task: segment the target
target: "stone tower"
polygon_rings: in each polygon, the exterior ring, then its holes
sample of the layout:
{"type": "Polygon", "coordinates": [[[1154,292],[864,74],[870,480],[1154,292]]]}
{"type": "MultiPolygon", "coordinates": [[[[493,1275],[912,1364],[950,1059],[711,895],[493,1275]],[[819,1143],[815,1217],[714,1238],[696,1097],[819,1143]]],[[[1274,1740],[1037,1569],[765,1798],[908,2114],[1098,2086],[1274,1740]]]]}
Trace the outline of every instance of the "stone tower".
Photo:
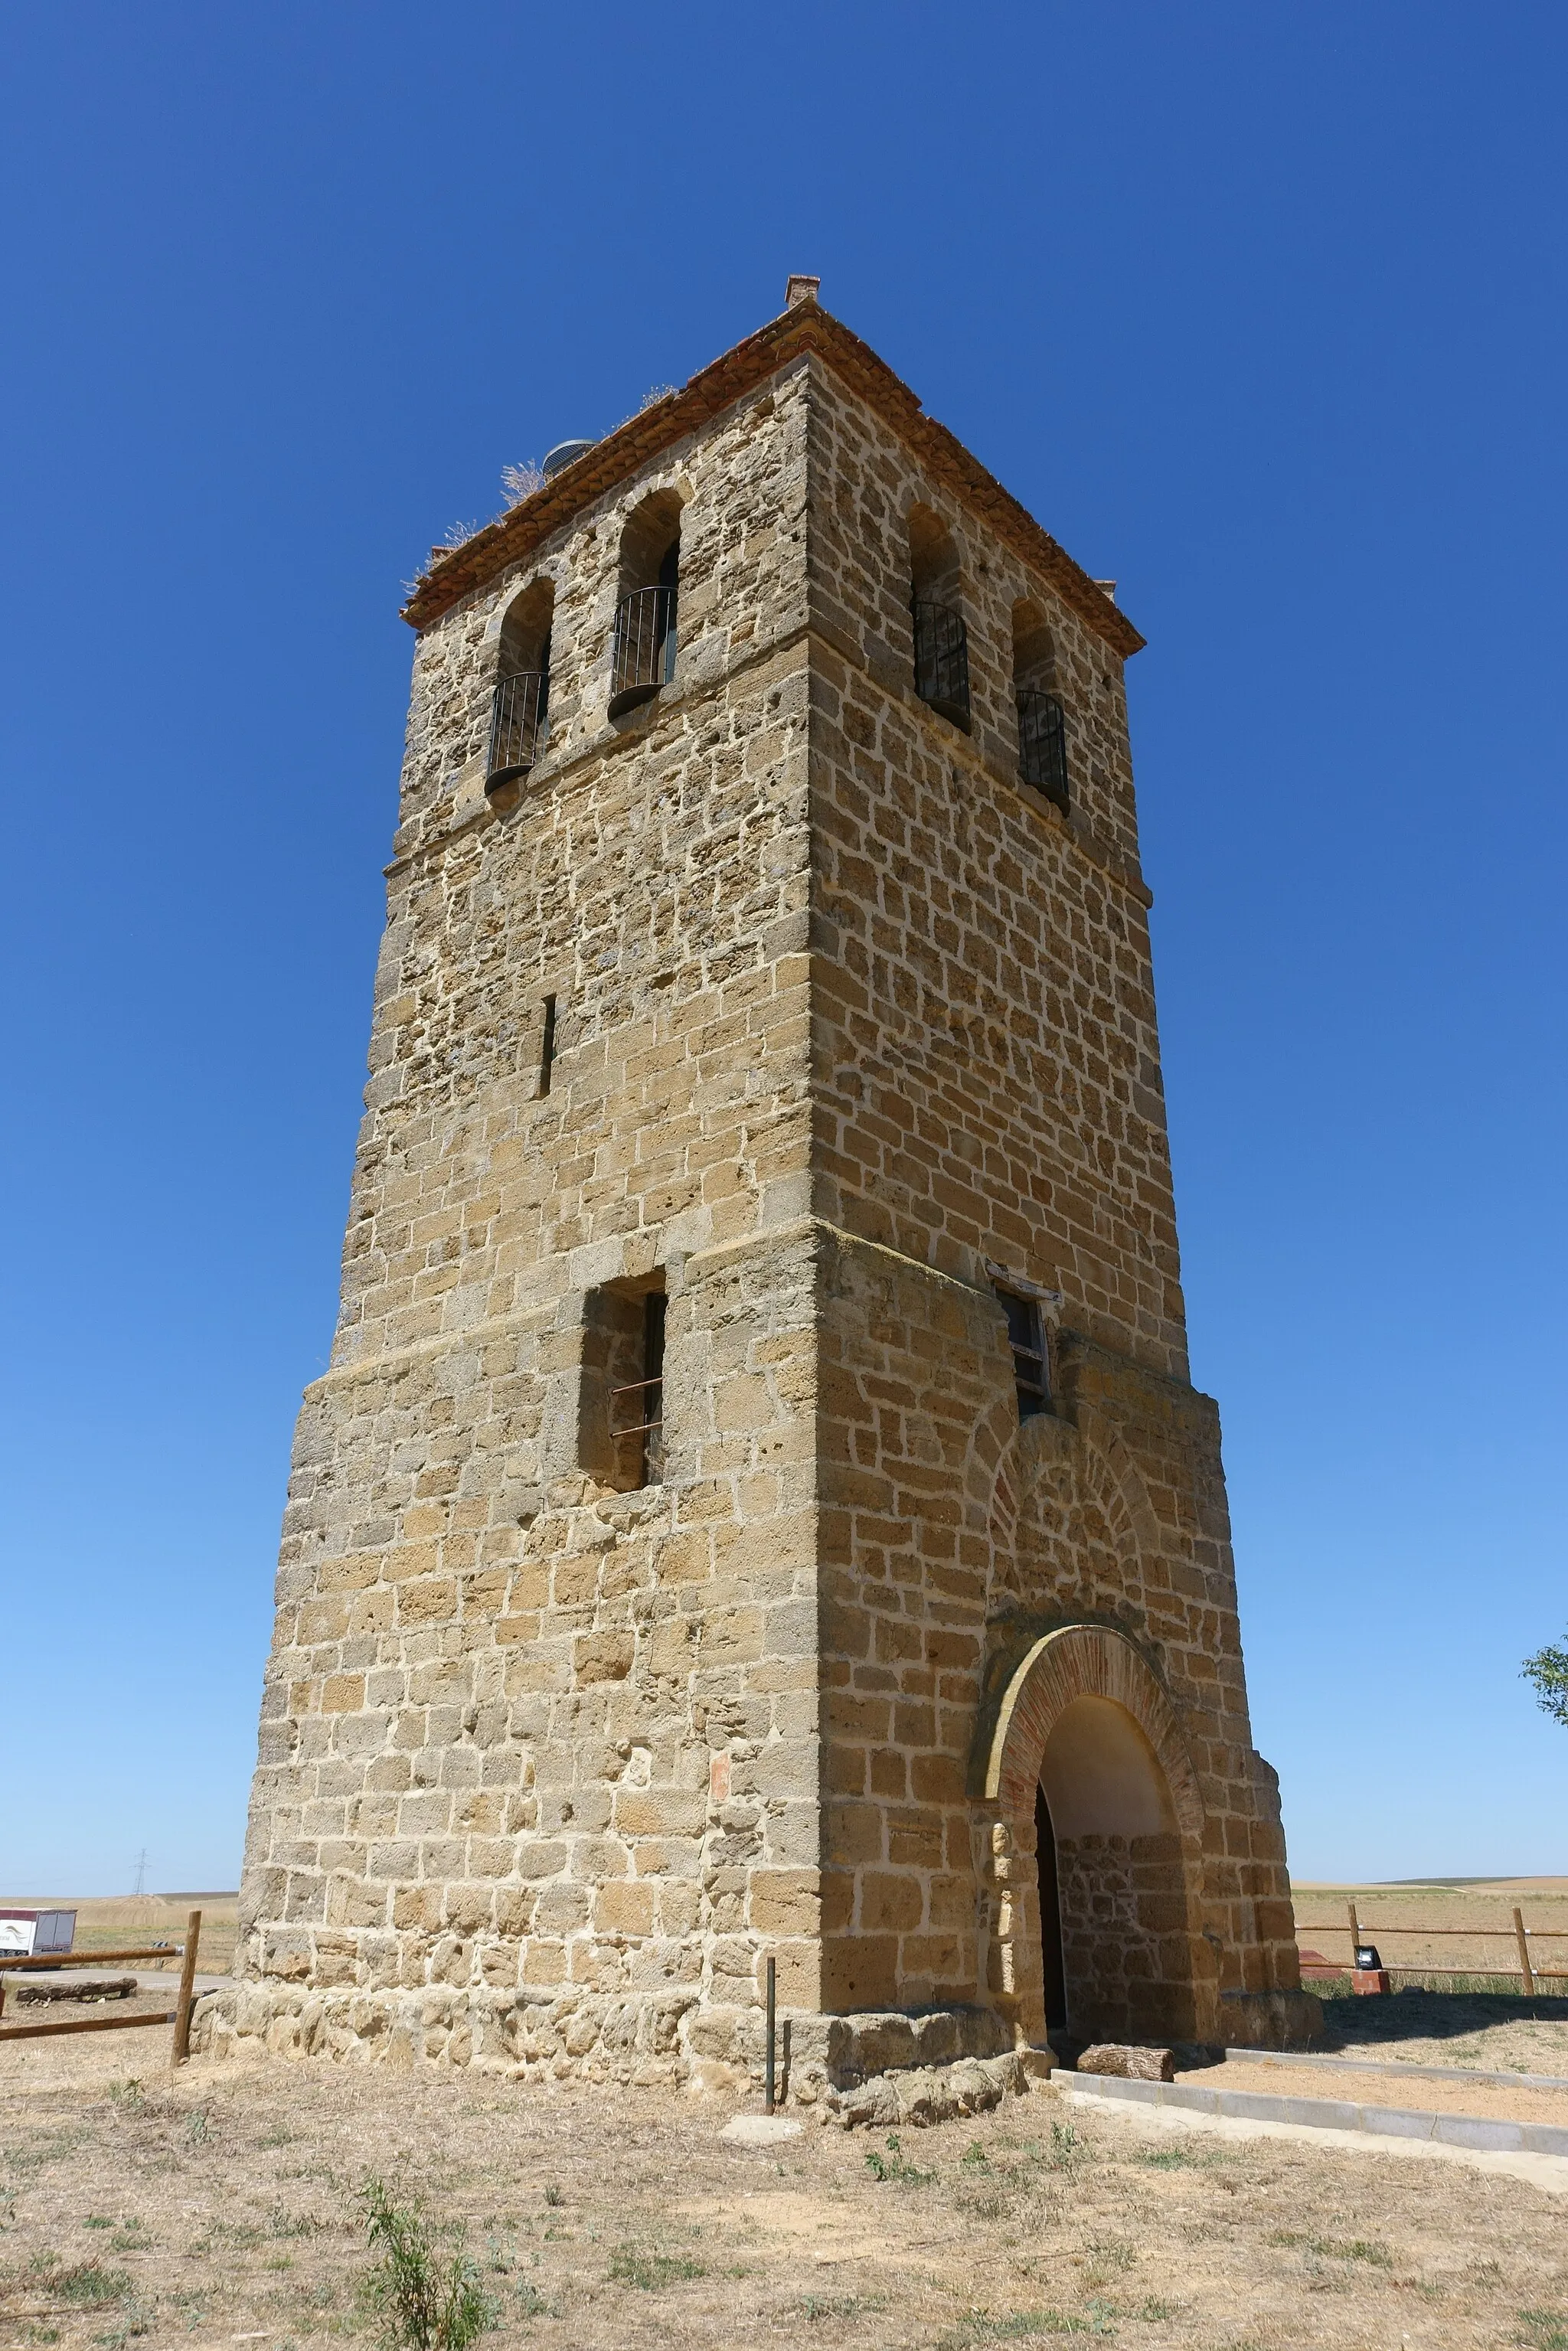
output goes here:
{"type": "Polygon", "coordinates": [[[774,1957],[804,2095],[828,2073],[904,2054],[1043,2044],[1049,2032],[1277,2043],[1305,2030],[1275,1778],[1251,1746],[1215,1405],[1190,1385],[1122,671],[1143,641],[1113,601],[798,278],[782,316],[600,442],[566,445],[531,496],[430,567],[405,608],[418,647],[334,1354],[298,1420],[244,1877],[238,1983],[208,2005],[206,2040],[674,2080],[751,2060],[765,1960],[774,1957]]]}

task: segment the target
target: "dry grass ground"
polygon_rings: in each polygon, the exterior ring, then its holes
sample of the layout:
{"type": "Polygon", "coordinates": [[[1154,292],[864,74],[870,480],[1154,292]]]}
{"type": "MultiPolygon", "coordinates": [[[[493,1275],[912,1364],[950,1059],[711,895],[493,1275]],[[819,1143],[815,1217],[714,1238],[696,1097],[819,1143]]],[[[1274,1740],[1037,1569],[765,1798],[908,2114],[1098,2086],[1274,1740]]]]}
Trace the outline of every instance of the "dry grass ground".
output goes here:
{"type": "Polygon", "coordinates": [[[729,2105],[671,2094],[513,2086],[480,2077],[277,2063],[165,2070],[162,2043],[134,2035],[6,2045],[0,2062],[0,2346],[256,2346],[285,2351],[373,2332],[357,2297],[367,2260],[360,2189],[372,2170],[424,2197],[436,2219],[464,2229],[496,2310],[490,2342],[570,2346],[573,2351],[727,2351],[773,2342],[966,2351],[988,2343],[1082,2335],[1157,2351],[1285,2351],[1285,2346],[1568,2346],[1568,2203],[1514,2178],[1413,2157],[1179,2134],[1133,2113],[1090,2114],[1042,2091],[987,2117],[890,2140],[820,2129],[761,2151],[721,2140],[729,2105]]]}
{"type": "MultiPolygon", "coordinates": [[[[817,2129],[766,2152],[723,2142],[729,2105],[651,2093],[515,2087],[476,2077],[274,2064],[168,2070],[164,2031],[0,2047],[0,2350],[121,2351],[132,2343],[301,2350],[332,2337],[375,2338],[359,2294],[367,2265],[361,2188],[372,2172],[395,2180],[466,2238],[495,2309],[490,2342],[726,2350],[775,2340],[941,2350],[1078,2334],[1161,2351],[1286,2351],[1286,2346],[1505,2346],[1568,2351],[1568,2203],[1512,2177],[1379,2151],[1176,2132],[1135,2113],[1087,2114],[1044,2092],[984,2119],[889,2141],[817,2129]]],[[[1392,1999],[1331,2001],[1325,2046],[1385,2063],[1484,2066],[1568,2076],[1568,2000],[1406,1991],[1392,1999]]],[[[1457,1888],[1298,1887],[1301,1917],[1333,1921],[1354,1898],[1365,1928],[1495,1927],[1519,1900],[1531,1926],[1568,1928],[1568,1886],[1560,1880],[1457,1888]]],[[[181,1938],[191,1898],[77,1901],[80,1952],[181,1938]]],[[[202,1974],[226,1968],[235,1934],[233,1898],[203,1898],[202,1974]]],[[[1400,1955],[1484,1968],[1500,1943],[1389,1938],[1400,1955]]],[[[1346,2095],[1342,2080],[1258,2084],[1346,2095]]],[[[1482,2095],[1444,2093],[1440,2104],[1489,2112],[1482,2095]]],[[[133,2004],[167,2006],[166,1986],[133,2004]]],[[[1568,1934],[1550,1963],[1568,1965],[1568,1934]]]]}

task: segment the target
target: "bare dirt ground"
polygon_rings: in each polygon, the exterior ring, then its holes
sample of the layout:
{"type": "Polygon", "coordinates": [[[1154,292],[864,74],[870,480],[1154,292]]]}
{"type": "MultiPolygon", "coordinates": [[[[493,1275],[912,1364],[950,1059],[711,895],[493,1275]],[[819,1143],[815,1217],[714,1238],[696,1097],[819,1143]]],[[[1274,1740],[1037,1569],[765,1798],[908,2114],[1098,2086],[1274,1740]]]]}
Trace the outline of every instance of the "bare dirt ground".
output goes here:
{"type": "Polygon", "coordinates": [[[1088,2114],[1043,2090],[991,2116],[902,2137],[820,2129],[763,2150],[727,2145],[718,2134],[734,2104],[664,2093],[517,2086],[474,2075],[273,2063],[168,2071],[158,2034],[6,2044],[0,2053],[0,2346],[256,2346],[288,2351],[374,2331],[357,2297],[367,2260],[360,2189],[371,2170],[426,2198],[435,2217],[463,2226],[496,2310],[490,2342],[572,2346],[572,2351],[731,2351],[771,2341],[947,2351],[998,2341],[1082,2335],[1158,2351],[1281,2351],[1370,2346],[1568,2346],[1568,2232],[1564,2199],[1494,2171],[1275,2140],[1182,2137],[1134,2113],[1088,2114]]]}
{"type": "Polygon", "coordinates": [[[1222,2066],[1178,2073],[1178,2079],[1207,2088],[1296,2097],[1325,2098],[1356,2103],[1568,2126],[1568,2084],[1561,2090],[1469,2082],[1455,2084],[1390,2065],[1376,2071],[1333,2072],[1301,2065],[1248,2064],[1238,2055],[1222,2066]]]}

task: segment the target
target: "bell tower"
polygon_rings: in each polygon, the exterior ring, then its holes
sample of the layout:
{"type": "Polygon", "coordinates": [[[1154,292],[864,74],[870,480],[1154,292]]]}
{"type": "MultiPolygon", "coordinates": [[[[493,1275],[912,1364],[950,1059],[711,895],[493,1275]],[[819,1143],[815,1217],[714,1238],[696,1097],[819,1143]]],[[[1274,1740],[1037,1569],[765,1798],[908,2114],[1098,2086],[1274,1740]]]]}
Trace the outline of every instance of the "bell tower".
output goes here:
{"type": "Polygon", "coordinates": [[[458,549],[438,550],[410,599],[414,678],[333,1360],[301,1407],[244,1876],[238,1982],[204,2010],[207,2043],[407,2054],[514,2073],[677,2079],[754,2064],[767,1960],[795,2032],[798,2097],[908,2056],[1028,2049],[1061,2034],[1283,2043],[1306,2032],[1274,1775],[1251,1747],[1215,1405],[1190,1386],[1123,673],[1143,641],[1113,601],[818,299],[815,280],[793,279],[782,315],[604,439],[553,452],[538,487],[458,549]]]}

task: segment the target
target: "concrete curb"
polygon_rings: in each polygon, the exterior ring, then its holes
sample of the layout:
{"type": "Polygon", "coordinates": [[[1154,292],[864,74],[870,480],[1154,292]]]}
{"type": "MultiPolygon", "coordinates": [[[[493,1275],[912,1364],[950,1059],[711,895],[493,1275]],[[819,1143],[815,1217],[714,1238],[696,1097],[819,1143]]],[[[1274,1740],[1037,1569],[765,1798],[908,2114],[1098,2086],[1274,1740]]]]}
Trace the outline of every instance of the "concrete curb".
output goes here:
{"type": "Polygon", "coordinates": [[[1072,2098],[1174,2107],[1197,2113],[1377,2136],[1434,2140],[1451,2146],[1492,2152],[1523,2152],[1568,2158],[1568,2127],[1419,2110],[1248,2092],[1214,2090],[1186,2084],[1164,2084],[1096,2076],[1091,2088],[1058,2075],[1055,2082],[1072,2098]]]}

